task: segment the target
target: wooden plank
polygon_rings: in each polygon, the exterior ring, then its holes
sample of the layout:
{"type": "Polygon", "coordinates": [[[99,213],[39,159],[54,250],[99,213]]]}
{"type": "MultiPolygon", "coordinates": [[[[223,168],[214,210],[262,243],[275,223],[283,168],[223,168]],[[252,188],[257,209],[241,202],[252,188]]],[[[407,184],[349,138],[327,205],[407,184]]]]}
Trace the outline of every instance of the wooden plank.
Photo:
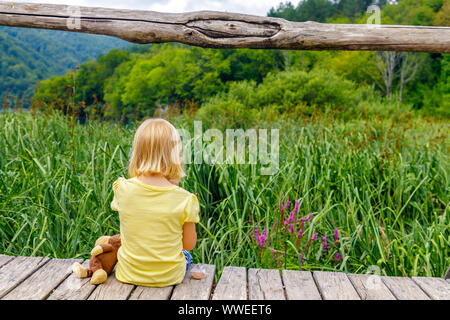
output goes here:
{"type": "MultiPolygon", "coordinates": [[[[96,287],[95,285],[90,284],[90,277],[81,279],[72,273],[69,277],[54,290],[46,300],[86,300],[96,287]]],[[[89,268],[89,260],[87,260],[82,264],[85,268],[89,268]]]]}
{"type": "Polygon", "coordinates": [[[398,300],[431,300],[425,293],[412,279],[404,277],[391,277],[383,276],[382,279],[383,281],[389,289],[398,300]]]}
{"type": "Polygon", "coordinates": [[[88,300],[127,300],[135,286],[131,284],[123,283],[116,279],[114,271],[112,272],[104,283],[98,285],[89,297],[88,300]]]}
{"type": "Polygon", "coordinates": [[[249,300],[284,300],[286,299],[282,282],[279,270],[275,269],[257,269],[251,268],[248,272],[248,280],[249,300]]]}
{"type": "Polygon", "coordinates": [[[321,300],[321,296],[310,271],[282,270],[282,277],[286,292],[286,296],[288,300],[321,300]]]}
{"type": "Polygon", "coordinates": [[[0,298],[4,297],[7,294],[18,285],[42,266],[50,260],[48,258],[36,257],[17,257],[4,266],[0,269],[0,298]]]}
{"type": "Polygon", "coordinates": [[[348,279],[349,278],[362,300],[396,300],[395,296],[391,292],[386,286],[383,282],[380,276],[371,274],[347,274],[348,279]]]}
{"type": "Polygon", "coordinates": [[[329,272],[315,271],[313,275],[323,299],[326,300],[361,300],[357,292],[348,278],[345,273],[337,272],[329,272]]]}
{"type": "Polygon", "coordinates": [[[0,255],[0,268],[5,265],[9,262],[14,259],[14,257],[5,255],[0,255]]]}
{"type": "Polygon", "coordinates": [[[218,48],[288,49],[293,50],[364,50],[433,52],[450,53],[450,28],[434,26],[379,25],[367,24],[332,24],[313,22],[295,22],[275,17],[265,17],[229,12],[203,11],[180,13],[164,13],[152,11],[116,9],[62,5],[58,4],[37,4],[0,1],[0,25],[18,27],[39,28],[108,35],[117,37],[135,43],[149,43],[176,42],[203,47],[218,48]]]}
{"type": "Polygon", "coordinates": [[[42,300],[48,297],[51,292],[63,281],[67,278],[72,271],[72,264],[77,261],[81,261],[82,260],[68,259],[52,259],[40,268],[1,299],[6,300],[42,300]]]}
{"type": "Polygon", "coordinates": [[[171,299],[172,300],[208,300],[210,297],[216,269],[215,265],[207,265],[206,264],[202,265],[205,269],[206,275],[203,279],[199,280],[192,278],[190,271],[194,265],[191,265],[182,283],[175,286],[171,299]]]}
{"type": "Polygon", "coordinates": [[[247,300],[247,290],[246,271],[245,267],[224,267],[222,274],[213,294],[213,300],[247,300]]]}
{"type": "Polygon", "coordinates": [[[412,279],[415,283],[419,285],[422,290],[430,297],[434,300],[450,300],[450,283],[441,278],[423,277],[412,277],[412,279]]]}
{"type": "Polygon", "coordinates": [[[173,286],[165,287],[151,287],[137,286],[135,290],[132,293],[129,299],[130,300],[169,300],[173,290],[173,286]]]}

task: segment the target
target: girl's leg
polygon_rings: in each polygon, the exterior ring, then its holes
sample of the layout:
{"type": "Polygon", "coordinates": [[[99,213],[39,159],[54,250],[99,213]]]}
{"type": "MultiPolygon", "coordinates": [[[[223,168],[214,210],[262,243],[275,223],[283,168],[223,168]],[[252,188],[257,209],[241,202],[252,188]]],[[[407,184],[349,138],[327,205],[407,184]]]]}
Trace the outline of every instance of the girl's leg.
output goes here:
{"type": "Polygon", "coordinates": [[[192,263],[193,261],[192,257],[190,253],[184,249],[182,249],[183,254],[185,255],[186,261],[186,272],[188,271],[189,267],[192,263]]]}

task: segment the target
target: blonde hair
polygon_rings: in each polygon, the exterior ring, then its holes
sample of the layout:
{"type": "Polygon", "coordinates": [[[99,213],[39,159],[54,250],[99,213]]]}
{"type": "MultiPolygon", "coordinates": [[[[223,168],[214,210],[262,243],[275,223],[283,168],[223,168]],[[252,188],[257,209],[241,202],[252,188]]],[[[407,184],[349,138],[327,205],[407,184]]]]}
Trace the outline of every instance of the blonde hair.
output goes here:
{"type": "Polygon", "coordinates": [[[174,126],[164,119],[146,119],[138,128],[134,137],[132,151],[129,166],[129,173],[130,177],[134,177],[146,174],[161,174],[166,178],[170,180],[178,180],[185,176],[183,160],[182,159],[182,147],[180,135],[174,126]]]}

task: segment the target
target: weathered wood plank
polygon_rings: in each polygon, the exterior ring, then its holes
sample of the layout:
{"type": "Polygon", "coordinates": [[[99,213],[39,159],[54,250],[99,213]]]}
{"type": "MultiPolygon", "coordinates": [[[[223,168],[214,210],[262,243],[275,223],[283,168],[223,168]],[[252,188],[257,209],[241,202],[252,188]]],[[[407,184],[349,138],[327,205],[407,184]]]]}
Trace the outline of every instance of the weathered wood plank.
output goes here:
{"type": "Polygon", "coordinates": [[[203,279],[199,280],[193,279],[190,273],[191,268],[195,265],[191,265],[182,283],[175,286],[170,300],[207,300],[210,298],[212,286],[214,280],[216,265],[203,265],[206,271],[206,275],[203,279]]]}
{"type": "Polygon", "coordinates": [[[49,294],[63,281],[65,280],[72,271],[71,267],[74,262],[82,260],[66,259],[52,259],[36,271],[29,277],[22,282],[1,299],[6,300],[42,300],[48,297],[49,294]]]}
{"type": "Polygon", "coordinates": [[[129,299],[130,300],[169,300],[173,290],[173,286],[165,287],[150,287],[138,286],[132,293],[129,299]]]}
{"type": "Polygon", "coordinates": [[[14,257],[5,255],[0,255],[0,268],[5,265],[9,262],[14,259],[14,257]]]}
{"type": "Polygon", "coordinates": [[[321,297],[312,275],[311,272],[307,271],[283,270],[282,273],[282,277],[285,288],[286,294],[288,300],[321,300],[321,297]]]}
{"type": "Polygon", "coordinates": [[[398,300],[431,300],[425,293],[413,280],[409,278],[403,277],[382,276],[382,280],[389,289],[398,300]]]}
{"type": "Polygon", "coordinates": [[[279,270],[275,269],[258,269],[252,268],[248,270],[248,282],[249,300],[284,300],[286,299],[282,282],[279,270]]]}
{"type": "Polygon", "coordinates": [[[348,279],[349,278],[362,300],[396,300],[395,296],[393,295],[383,282],[380,276],[376,275],[368,274],[347,274],[348,279]]]}
{"type": "Polygon", "coordinates": [[[441,278],[423,277],[412,277],[412,280],[429,296],[434,300],[450,300],[450,283],[441,278]]]}
{"type": "Polygon", "coordinates": [[[215,289],[212,300],[247,300],[247,290],[246,269],[243,267],[232,267],[230,266],[223,269],[220,279],[215,289]]]}
{"type": "Polygon", "coordinates": [[[11,261],[7,264],[0,268],[0,298],[2,298],[28,277],[32,274],[42,266],[50,260],[48,258],[36,257],[17,257],[11,261]]]}
{"type": "Polygon", "coordinates": [[[98,285],[89,297],[88,300],[127,300],[135,286],[134,285],[120,282],[115,276],[114,270],[108,277],[106,281],[102,284],[98,285]]]}
{"type": "Polygon", "coordinates": [[[316,271],[312,274],[317,284],[319,290],[324,300],[361,300],[357,292],[348,278],[345,273],[337,272],[328,272],[316,271]]]}
{"type": "MultiPolygon", "coordinates": [[[[54,290],[46,300],[86,300],[96,287],[95,285],[90,284],[90,278],[86,278],[80,279],[76,275],[72,273],[69,277],[54,290]]],[[[82,264],[85,268],[89,268],[89,260],[87,260],[82,264]]]]}
{"type": "Polygon", "coordinates": [[[20,27],[52,29],[108,35],[137,43],[151,43],[178,42],[202,47],[225,48],[283,49],[306,50],[360,50],[438,52],[446,53],[450,52],[450,27],[357,24],[331,24],[312,22],[295,22],[273,17],[263,17],[245,14],[210,11],[203,11],[183,13],[163,13],[151,11],[99,8],[51,4],[37,4],[0,1],[0,25],[20,27]]]}

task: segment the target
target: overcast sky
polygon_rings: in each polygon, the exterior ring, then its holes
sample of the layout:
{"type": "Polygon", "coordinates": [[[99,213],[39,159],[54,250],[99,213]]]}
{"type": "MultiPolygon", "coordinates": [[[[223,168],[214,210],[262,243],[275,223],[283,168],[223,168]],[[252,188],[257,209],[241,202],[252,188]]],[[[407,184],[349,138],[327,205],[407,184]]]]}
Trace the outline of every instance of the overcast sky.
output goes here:
{"type": "MultiPolygon", "coordinates": [[[[25,1],[19,0],[15,0],[15,2],[24,2],[45,3],[103,7],[126,9],[137,9],[176,13],[203,10],[223,11],[250,14],[265,16],[271,7],[277,7],[280,2],[286,2],[286,0],[198,0],[121,0],[123,1],[115,0],[29,0],[25,1]]],[[[300,0],[290,0],[295,6],[300,0]]]]}

